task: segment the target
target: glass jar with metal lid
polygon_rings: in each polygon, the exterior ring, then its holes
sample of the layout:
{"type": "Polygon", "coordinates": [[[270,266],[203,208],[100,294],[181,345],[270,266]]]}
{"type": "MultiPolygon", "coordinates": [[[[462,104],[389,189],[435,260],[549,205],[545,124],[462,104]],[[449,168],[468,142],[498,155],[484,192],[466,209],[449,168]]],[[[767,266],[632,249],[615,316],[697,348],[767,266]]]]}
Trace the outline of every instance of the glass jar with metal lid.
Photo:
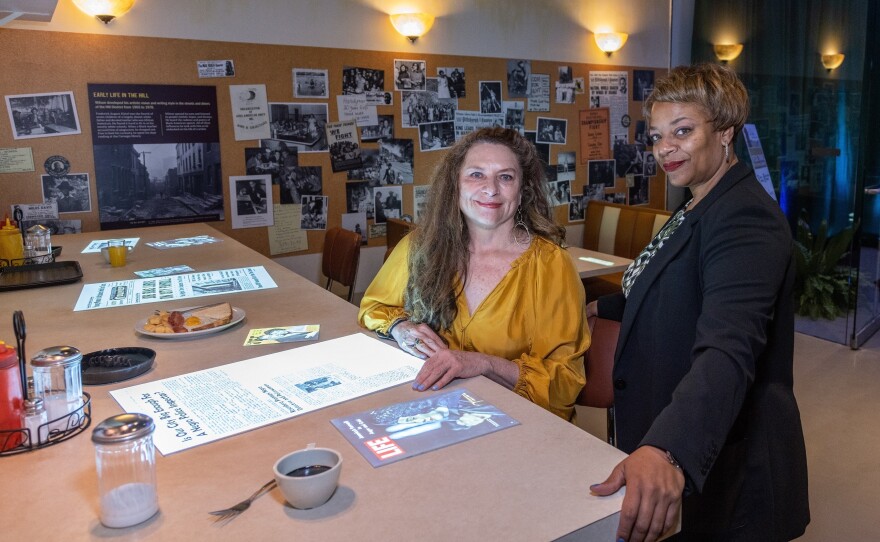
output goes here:
{"type": "Polygon", "coordinates": [[[155,426],[151,416],[136,413],[116,415],[101,422],[92,432],[92,440],[95,445],[100,505],[100,522],[108,527],[115,528],[129,527],[146,521],[159,511],[156,486],[155,451],[152,436],[155,426]]]}
{"type": "Polygon", "coordinates": [[[31,360],[34,378],[35,397],[42,398],[50,423],[49,431],[62,431],[79,426],[81,414],[71,416],[83,407],[81,366],[82,354],[78,349],[70,346],[56,346],[39,351],[31,360]]]}

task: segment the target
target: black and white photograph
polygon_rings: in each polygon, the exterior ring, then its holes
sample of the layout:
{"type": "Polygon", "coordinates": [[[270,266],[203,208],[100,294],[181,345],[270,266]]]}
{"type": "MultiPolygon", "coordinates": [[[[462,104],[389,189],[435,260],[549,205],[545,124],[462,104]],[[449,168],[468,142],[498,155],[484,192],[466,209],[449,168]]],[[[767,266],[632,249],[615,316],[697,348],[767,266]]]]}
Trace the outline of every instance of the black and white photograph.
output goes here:
{"type": "Polygon", "coordinates": [[[509,59],[507,62],[507,80],[508,98],[528,98],[528,83],[531,72],[531,64],[530,60],[518,59],[509,59]]]}
{"type": "MultiPolygon", "coordinates": [[[[590,200],[602,201],[607,199],[605,196],[605,188],[601,185],[585,185],[583,191],[583,196],[585,204],[585,210],[590,200]]],[[[625,193],[620,193],[623,197],[623,203],[625,203],[625,193]]]]}
{"type": "Polygon", "coordinates": [[[653,90],[654,84],[654,70],[633,70],[633,101],[644,101],[650,94],[653,90]]]}
{"type": "Polygon", "coordinates": [[[613,149],[613,155],[616,162],[616,177],[625,177],[629,174],[643,175],[643,163],[642,158],[645,150],[644,146],[636,143],[632,144],[628,144],[620,142],[615,142],[613,149]]]}
{"type": "Polygon", "coordinates": [[[358,168],[362,166],[360,144],[358,140],[357,127],[355,121],[344,121],[336,123],[328,123],[326,126],[330,155],[332,171],[337,172],[358,168]]]}
{"type": "Polygon", "coordinates": [[[550,158],[550,145],[547,143],[541,143],[537,142],[537,131],[524,131],[525,138],[531,142],[535,147],[541,160],[545,164],[549,164],[550,158]]]}
{"type": "Polygon", "coordinates": [[[504,119],[504,127],[515,130],[521,134],[523,134],[525,130],[525,103],[522,101],[503,101],[502,103],[504,119]]]}
{"type": "Polygon", "coordinates": [[[272,185],[278,185],[287,171],[298,165],[298,151],[296,147],[279,140],[260,140],[260,147],[249,147],[245,149],[246,175],[257,175],[268,174],[272,177],[272,185]]]}
{"type": "Polygon", "coordinates": [[[633,185],[628,188],[628,202],[630,206],[645,205],[649,202],[649,179],[642,175],[633,175],[633,185]]]}
{"type": "Polygon", "coordinates": [[[420,151],[425,152],[443,149],[451,147],[455,142],[455,135],[454,122],[450,121],[442,121],[444,122],[423,123],[418,126],[420,137],[420,151]]]}
{"type": "Polygon", "coordinates": [[[55,203],[59,213],[91,212],[91,204],[89,175],[85,172],[75,174],[68,174],[63,176],[41,175],[43,203],[55,203]]]}
{"type": "Polygon", "coordinates": [[[413,198],[414,220],[418,224],[426,210],[428,200],[428,196],[430,189],[430,185],[415,185],[413,188],[413,198]]]}
{"type": "Polygon", "coordinates": [[[566,144],[567,140],[567,120],[554,118],[538,117],[536,135],[538,143],[557,144],[566,144]]]}
{"type": "Polygon", "coordinates": [[[645,151],[642,158],[643,164],[643,175],[646,177],[651,177],[656,176],[657,172],[657,164],[655,159],[653,153],[649,151],[645,151]]]}
{"type": "Polygon", "coordinates": [[[573,82],[571,83],[556,83],[555,103],[566,104],[573,104],[575,101],[576,90],[573,82]]]}
{"type": "Polygon", "coordinates": [[[442,80],[438,88],[438,93],[441,98],[466,98],[466,81],[464,68],[460,67],[439,67],[437,70],[437,77],[441,79],[446,78],[446,83],[445,85],[448,89],[449,95],[445,97],[443,88],[444,86],[442,80]]]}
{"type": "Polygon", "coordinates": [[[269,102],[272,139],[282,140],[296,147],[300,153],[317,152],[326,152],[329,148],[324,127],[328,121],[328,107],[326,103],[275,103],[269,102]]]}
{"type": "Polygon", "coordinates": [[[63,92],[5,96],[9,117],[14,139],[23,139],[80,134],[81,130],[72,90],[63,92]]]}
{"type": "Polygon", "coordinates": [[[571,66],[558,66],[558,71],[557,84],[573,84],[574,80],[572,68],[571,66]]]}
{"type": "Polygon", "coordinates": [[[232,229],[273,226],[274,222],[273,199],[270,175],[256,175],[254,176],[229,176],[229,190],[236,202],[232,207],[232,229]]]}
{"type": "Polygon", "coordinates": [[[280,204],[301,204],[304,196],[322,195],[323,191],[322,166],[297,166],[285,171],[280,188],[280,204]]]}
{"type": "Polygon", "coordinates": [[[502,83],[499,81],[479,81],[480,95],[480,113],[502,113],[502,108],[501,102],[502,98],[502,83]]]}
{"type": "Polygon", "coordinates": [[[301,230],[324,230],[327,228],[328,196],[303,196],[302,209],[301,230]]]}
{"type": "Polygon", "coordinates": [[[553,206],[568,205],[570,201],[571,194],[570,189],[570,181],[555,181],[548,184],[549,185],[550,204],[553,206]]]}
{"type": "Polygon", "coordinates": [[[646,127],[646,120],[636,120],[634,142],[643,144],[647,147],[652,146],[647,136],[646,127]]]}
{"type": "Polygon", "coordinates": [[[560,175],[559,180],[574,180],[574,176],[576,165],[576,151],[569,151],[567,152],[559,152],[557,155],[557,171],[560,175]]]}
{"type": "Polygon", "coordinates": [[[403,128],[416,128],[420,123],[446,121],[454,121],[457,108],[458,100],[453,98],[440,98],[437,92],[420,92],[406,91],[401,93],[401,124],[403,128]]]}
{"type": "Polygon", "coordinates": [[[400,218],[402,214],[402,187],[398,186],[383,186],[372,189],[374,208],[374,219],[375,223],[383,223],[387,222],[387,218],[400,218]]]}
{"type": "Polygon", "coordinates": [[[380,186],[380,174],[382,171],[382,162],[380,159],[380,149],[362,148],[361,153],[362,166],[359,168],[352,169],[347,171],[347,180],[361,180],[368,181],[371,187],[380,186]]]}
{"type": "MultiPolygon", "coordinates": [[[[613,192],[611,193],[606,193],[604,196],[604,201],[624,205],[626,204],[626,192],[613,192]]],[[[595,199],[601,199],[600,197],[595,199]]]]}
{"type": "Polygon", "coordinates": [[[343,89],[343,94],[366,94],[384,92],[385,87],[384,76],[384,70],[359,67],[344,67],[342,71],[343,89]]]}
{"type": "Polygon", "coordinates": [[[386,236],[386,232],[387,230],[385,221],[382,223],[375,223],[370,225],[368,229],[368,239],[380,238],[386,236]]]}
{"type": "Polygon", "coordinates": [[[328,73],[327,69],[293,68],[292,72],[293,80],[294,98],[329,98],[329,88],[328,73]]]}
{"type": "Polygon", "coordinates": [[[615,183],[615,160],[590,160],[588,163],[588,185],[602,185],[603,187],[612,188],[615,183]]]}
{"type": "Polygon", "coordinates": [[[385,138],[394,138],[394,115],[378,115],[378,124],[372,125],[360,126],[360,137],[362,142],[374,141],[385,138]]]}
{"type": "Polygon", "coordinates": [[[346,193],[346,212],[350,214],[355,213],[364,213],[367,219],[373,219],[373,200],[370,185],[366,182],[348,182],[345,187],[346,193]]]}
{"type": "Polygon", "coordinates": [[[584,220],[585,216],[585,211],[587,200],[584,195],[572,195],[570,199],[569,208],[569,222],[579,222],[584,220]]]}
{"type": "Polygon", "coordinates": [[[53,237],[58,235],[80,233],[82,232],[82,221],[78,219],[71,220],[57,219],[47,219],[42,219],[21,221],[20,225],[21,229],[26,230],[38,224],[47,228],[53,237]]]}
{"type": "Polygon", "coordinates": [[[426,90],[426,62],[423,60],[402,60],[394,59],[394,90],[402,91],[407,90],[418,91],[422,91],[426,90]]]}
{"type": "Polygon", "coordinates": [[[414,142],[410,139],[384,139],[379,141],[380,161],[380,183],[384,185],[412,184],[414,167],[414,142]]]}
{"type": "Polygon", "coordinates": [[[342,228],[357,233],[361,235],[361,245],[367,245],[367,218],[365,212],[356,212],[354,213],[346,213],[341,215],[341,222],[342,228]]]}

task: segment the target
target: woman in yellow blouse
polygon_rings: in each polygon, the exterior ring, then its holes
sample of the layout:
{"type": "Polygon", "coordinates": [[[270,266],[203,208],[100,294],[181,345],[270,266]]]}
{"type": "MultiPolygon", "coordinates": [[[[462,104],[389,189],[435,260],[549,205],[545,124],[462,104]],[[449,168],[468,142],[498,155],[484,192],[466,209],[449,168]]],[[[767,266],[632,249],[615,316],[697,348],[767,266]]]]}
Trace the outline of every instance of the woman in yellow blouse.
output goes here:
{"type": "Polygon", "coordinates": [[[440,389],[454,379],[484,375],[568,421],[574,418],[574,401],[585,382],[583,356],[590,343],[582,285],[568,253],[561,246],[565,230],[554,222],[546,194],[544,168],[533,145],[515,131],[494,127],[472,132],[451,148],[434,173],[427,206],[419,227],[399,243],[364,295],[359,315],[360,324],[384,337],[395,339],[403,350],[426,360],[412,385],[416,390],[440,389]]]}

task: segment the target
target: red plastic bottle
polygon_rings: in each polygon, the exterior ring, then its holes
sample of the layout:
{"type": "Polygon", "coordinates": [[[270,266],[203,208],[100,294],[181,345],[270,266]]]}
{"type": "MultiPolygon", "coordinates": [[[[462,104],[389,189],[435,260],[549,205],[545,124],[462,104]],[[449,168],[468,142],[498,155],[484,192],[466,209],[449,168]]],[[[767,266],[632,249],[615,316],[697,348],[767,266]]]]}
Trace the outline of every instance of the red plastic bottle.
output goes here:
{"type": "Polygon", "coordinates": [[[21,386],[21,376],[16,349],[0,340],[0,451],[12,449],[20,445],[22,441],[22,434],[2,431],[21,429],[21,415],[23,408],[23,394],[21,386]]]}

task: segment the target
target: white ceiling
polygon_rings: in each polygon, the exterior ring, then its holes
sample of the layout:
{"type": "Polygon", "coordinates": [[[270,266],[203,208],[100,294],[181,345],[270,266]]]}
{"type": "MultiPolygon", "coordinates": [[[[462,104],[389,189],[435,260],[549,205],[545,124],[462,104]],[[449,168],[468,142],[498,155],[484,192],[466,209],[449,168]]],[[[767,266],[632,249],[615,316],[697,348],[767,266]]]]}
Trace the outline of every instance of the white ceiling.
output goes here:
{"type": "Polygon", "coordinates": [[[43,21],[47,22],[51,20],[55,10],[58,0],[0,0],[0,27],[10,21],[15,19],[35,21],[43,21]]]}

